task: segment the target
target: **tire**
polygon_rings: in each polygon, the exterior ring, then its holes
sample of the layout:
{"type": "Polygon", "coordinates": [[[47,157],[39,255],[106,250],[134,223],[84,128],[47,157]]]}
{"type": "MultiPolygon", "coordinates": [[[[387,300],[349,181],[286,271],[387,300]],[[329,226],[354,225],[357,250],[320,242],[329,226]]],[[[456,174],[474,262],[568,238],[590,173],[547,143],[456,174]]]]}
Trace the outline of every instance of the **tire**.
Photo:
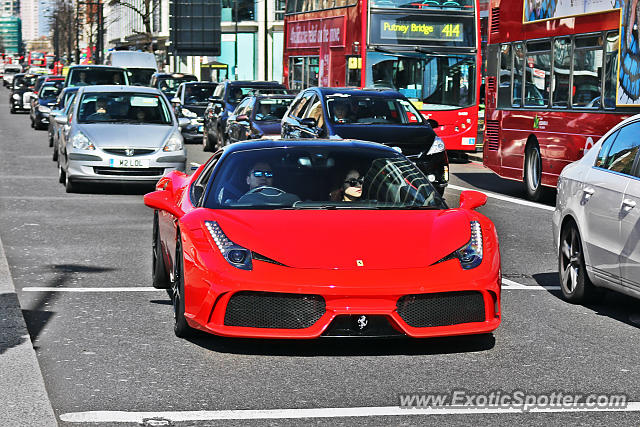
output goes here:
{"type": "MultiPolygon", "coordinates": [[[[58,150],[56,145],[55,147],[53,147],[52,159],[53,161],[57,161],[58,159],[58,150]]],[[[53,146],[53,143],[50,145],[53,146]]]]}
{"type": "Polygon", "coordinates": [[[57,157],[58,173],[58,181],[60,184],[64,184],[66,179],[65,173],[60,162],[60,158],[58,157],[57,157]]]}
{"type": "Polygon", "coordinates": [[[68,193],[72,193],[77,192],[77,184],[74,183],[70,178],[67,172],[64,172],[64,179],[65,191],[68,193]]]}
{"type": "Polygon", "coordinates": [[[157,210],[154,214],[152,245],[152,284],[155,289],[166,289],[170,287],[170,285],[161,248],[160,236],[158,226],[158,213],[157,210]]]}
{"type": "MultiPolygon", "coordinates": [[[[48,133],[48,137],[49,147],[53,147],[53,135],[49,134],[48,133]]],[[[55,157],[55,155],[53,156],[55,157]]],[[[55,160],[55,158],[53,159],[55,160]]]]}
{"type": "Polygon", "coordinates": [[[560,236],[560,247],[558,253],[558,268],[562,294],[565,300],[575,304],[579,304],[592,301],[598,294],[598,290],[589,279],[587,272],[584,258],[583,247],[578,229],[574,223],[570,222],[562,228],[560,236]]]}
{"type": "Polygon", "coordinates": [[[212,151],[212,148],[208,133],[206,129],[203,132],[203,151],[208,152],[212,151]]]}
{"type": "Polygon", "coordinates": [[[183,266],[183,254],[181,244],[181,238],[179,233],[177,238],[174,274],[174,281],[172,284],[173,292],[174,324],[174,332],[177,337],[182,338],[188,337],[192,334],[193,330],[187,323],[184,314],[185,310],[184,295],[184,279],[183,275],[184,271],[183,266]]]}
{"type": "Polygon", "coordinates": [[[524,173],[524,183],[528,198],[533,201],[538,202],[542,199],[544,191],[541,181],[542,179],[542,170],[540,150],[537,144],[532,144],[527,149],[525,154],[524,173]]]}
{"type": "Polygon", "coordinates": [[[13,107],[13,103],[10,107],[10,114],[16,114],[16,110],[14,106],[13,107]]]}

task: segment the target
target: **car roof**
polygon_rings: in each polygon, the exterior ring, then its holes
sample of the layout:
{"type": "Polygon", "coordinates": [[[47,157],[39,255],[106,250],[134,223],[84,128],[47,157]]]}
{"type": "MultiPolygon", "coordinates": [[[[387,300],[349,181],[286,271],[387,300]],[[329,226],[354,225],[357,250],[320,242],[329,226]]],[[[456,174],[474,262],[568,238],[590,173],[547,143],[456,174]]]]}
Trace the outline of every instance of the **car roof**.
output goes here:
{"type": "Polygon", "coordinates": [[[254,86],[275,86],[285,88],[285,86],[277,81],[259,81],[247,80],[243,81],[239,80],[233,80],[235,81],[226,80],[228,81],[222,82],[231,86],[241,85],[254,86]]]}
{"type": "Polygon", "coordinates": [[[114,85],[96,85],[94,86],[83,86],[78,89],[83,91],[83,93],[87,92],[90,93],[123,92],[127,93],[132,92],[144,93],[157,94],[162,94],[158,89],[150,87],[138,86],[114,85]]]}
{"type": "Polygon", "coordinates": [[[196,78],[196,76],[192,74],[184,73],[171,73],[157,72],[152,75],[156,77],[156,78],[165,77],[173,77],[177,78],[186,77],[192,77],[196,78]]]}
{"type": "Polygon", "coordinates": [[[110,70],[108,69],[116,70],[120,70],[125,71],[125,69],[121,67],[116,66],[100,65],[75,65],[70,67],[69,66],[69,71],[79,69],[84,69],[88,70],[93,69],[101,69],[110,70]]]}
{"type": "Polygon", "coordinates": [[[224,149],[225,154],[229,154],[240,151],[268,148],[293,148],[316,147],[345,147],[359,149],[367,148],[370,149],[378,149],[384,151],[399,152],[392,148],[379,143],[349,139],[339,140],[327,139],[295,140],[287,139],[285,140],[257,140],[245,141],[241,143],[228,145],[224,149]]]}
{"type": "Polygon", "coordinates": [[[345,87],[341,88],[337,87],[332,88],[322,87],[314,87],[310,88],[307,88],[307,90],[311,89],[322,94],[322,95],[326,96],[342,94],[357,96],[384,97],[404,98],[406,97],[399,92],[394,90],[384,89],[367,89],[349,88],[345,87]]]}
{"type": "Polygon", "coordinates": [[[297,96],[296,95],[290,94],[256,94],[258,95],[253,95],[250,97],[255,98],[258,100],[263,99],[276,99],[274,98],[283,99],[293,99],[297,96]]]}
{"type": "Polygon", "coordinates": [[[76,86],[75,86],[73,87],[66,87],[62,89],[62,92],[66,93],[67,92],[76,92],[81,88],[76,86]]]}

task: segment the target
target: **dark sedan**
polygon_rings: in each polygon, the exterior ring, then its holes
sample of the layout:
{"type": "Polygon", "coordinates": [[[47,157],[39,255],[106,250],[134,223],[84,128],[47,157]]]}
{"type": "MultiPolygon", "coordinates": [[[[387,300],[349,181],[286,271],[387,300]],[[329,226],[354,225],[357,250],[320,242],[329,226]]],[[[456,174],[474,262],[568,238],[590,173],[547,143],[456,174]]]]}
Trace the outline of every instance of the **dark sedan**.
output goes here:
{"type": "Polygon", "coordinates": [[[407,98],[397,91],[383,90],[362,90],[350,88],[309,88],[298,95],[283,118],[281,134],[283,138],[306,138],[357,139],[381,143],[395,148],[416,163],[442,195],[448,183],[449,177],[448,159],[443,141],[435,134],[429,121],[424,118],[407,98]]]}
{"type": "Polygon", "coordinates": [[[57,103],[57,97],[62,89],[63,81],[54,81],[52,82],[46,82],[41,87],[34,101],[31,105],[30,117],[32,129],[33,128],[37,130],[46,129],[49,123],[49,116],[52,106],[57,103]]]}
{"type": "Polygon", "coordinates": [[[265,96],[251,96],[244,99],[229,117],[227,121],[226,133],[230,143],[246,140],[255,139],[279,139],[281,131],[281,120],[295,96],[291,95],[267,95],[265,96]]]}
{"type": "Polygon", "coordinates": [[[190,124],[182,128],[182,134],[185,142],[201,142],[203,133],[204,113],[208,103],[208,99],[213,95],[214,91],[218,84],[214,82],[184,82],[178,88],[175,97],[171,99],[177,117],[183,117],[189,119],[190,124]]]}

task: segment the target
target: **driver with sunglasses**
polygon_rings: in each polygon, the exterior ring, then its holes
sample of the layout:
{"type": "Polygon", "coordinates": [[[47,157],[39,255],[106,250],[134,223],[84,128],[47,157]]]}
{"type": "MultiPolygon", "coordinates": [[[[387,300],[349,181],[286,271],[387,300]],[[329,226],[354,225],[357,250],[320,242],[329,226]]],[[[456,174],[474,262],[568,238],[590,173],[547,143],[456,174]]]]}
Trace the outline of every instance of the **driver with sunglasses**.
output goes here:
{"type": "Polygon", "coordinates": [[[246,179],[246,181],[249,186],[249,191],[259,187],[266,186],[272,187],[273,181],[273,174],[271,166],[265,162],[257,162],[250,170],[246,179]]]}
{"type": "Polygon", "coordinates": [[[360,199],[362,195],[363,178],[357,170],[353,169],[348,171],[348,172],[340,189],[335,190],[330,193],[330,200],[335,201],[356,201],[360,199]]]}

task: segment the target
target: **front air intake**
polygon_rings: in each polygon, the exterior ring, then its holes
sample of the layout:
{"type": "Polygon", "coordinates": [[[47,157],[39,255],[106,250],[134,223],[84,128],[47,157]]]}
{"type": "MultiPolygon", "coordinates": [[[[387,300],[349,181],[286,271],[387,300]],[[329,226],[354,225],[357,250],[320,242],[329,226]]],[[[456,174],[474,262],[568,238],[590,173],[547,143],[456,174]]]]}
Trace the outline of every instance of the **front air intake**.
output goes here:
{"type": "Polygon", "coordinates": [[[439,293],[407,295],[400,298],[397,303],[397,313],[410,327],[428,327],[447,326],[465,323],[480,322],[485,321],[485,306],[482,294],[476,291],[463,291],[459,292],[445,292],[439,293]]]}

